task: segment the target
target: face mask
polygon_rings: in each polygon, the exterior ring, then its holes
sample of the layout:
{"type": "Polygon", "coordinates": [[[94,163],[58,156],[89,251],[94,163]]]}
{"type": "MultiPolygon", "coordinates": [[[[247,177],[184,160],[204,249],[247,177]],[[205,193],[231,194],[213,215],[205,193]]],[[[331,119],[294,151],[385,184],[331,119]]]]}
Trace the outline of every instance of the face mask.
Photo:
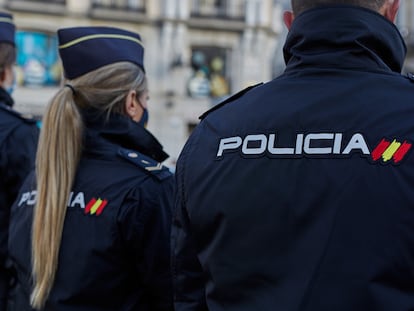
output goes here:
{"type": "Polygon", "coordinates": [[[13,95],[12,94],[14,91],[16,87],[16,82],[14,81],[11,86],[7,87],[6,86],[6,91],[9,95],[13,95]]]}
{"type": "Polygon", "coordinates": [[[144,127],[146,128],[147,126],[148,121],[149,117],[149,114],[147,109],[145,108],[143,108],[143,113],[141,118],[139,122],[138,120],[138,124],[139,124],[144,127]]]}

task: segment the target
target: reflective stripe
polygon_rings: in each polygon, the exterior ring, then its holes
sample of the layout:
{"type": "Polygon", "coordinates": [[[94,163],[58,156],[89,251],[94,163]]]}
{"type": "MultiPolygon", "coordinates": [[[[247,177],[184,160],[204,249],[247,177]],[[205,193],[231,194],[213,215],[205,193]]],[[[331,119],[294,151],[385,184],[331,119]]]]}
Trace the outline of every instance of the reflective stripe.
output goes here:
{"type": "Polygon", "coordinates": [[[62,49],[70,47],[79,43],[85,41],[93,39],[105,38],[114,39],[120,39],[129,40],[139,44],[142,46],[142,42],[138,39],[130,36],[113,34],[96,34],[94,35],[90,35],[78,38],[65,44],[59,46],[59,49],[62,49]]]}

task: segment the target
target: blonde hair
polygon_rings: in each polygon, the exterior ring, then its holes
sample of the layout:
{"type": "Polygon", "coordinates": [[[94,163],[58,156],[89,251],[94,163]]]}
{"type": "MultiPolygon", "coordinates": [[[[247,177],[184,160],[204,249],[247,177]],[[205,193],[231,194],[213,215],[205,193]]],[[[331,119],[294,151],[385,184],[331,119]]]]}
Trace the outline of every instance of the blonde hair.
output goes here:
{"type": "Polygon", "coordinates": [[[70,193],[75,177],[82,150],[83,124],[81,113],[82,109],[93,108],[98,112],[107,114],[116,113],[125,114],[125,101],[129,90],[136,90],[138,96],[147,90],[147,82],[144,72],[137,66],[128,62],[120,62],[105,66],[66,83],[73,87],[74,92],[68,87],[63,87],[52,99],[44,115],[36,159],[37,199],[34,211],[32,234],[32,273],[34,285],[31,295],[31,306],[36,309],[43,308],[53,285],[58,265],[58,259],[66,211],[70,193]]]}

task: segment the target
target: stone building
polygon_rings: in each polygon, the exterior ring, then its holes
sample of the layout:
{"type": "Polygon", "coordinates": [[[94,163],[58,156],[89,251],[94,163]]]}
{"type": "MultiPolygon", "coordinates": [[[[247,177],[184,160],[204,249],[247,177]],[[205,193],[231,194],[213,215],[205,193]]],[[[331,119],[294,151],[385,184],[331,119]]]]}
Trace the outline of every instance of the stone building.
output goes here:
{"type": "Polygon", "coordinates": [[[145,65],[149,80],[150,94],[150,117],[149,128],[160,141],[171,157],[166,164],[172,167],[192,129],[198,122],[198,116],[225,98],[243,88],[256,83],[271,80],[281,63],[275,62],[275,55],[280,54],[280,35],[283,30],[281,19],[281,5],[276,0],[43,0],[0,0],[0,8],[13,13],[18,29],[17,39],[19,52],[17,61],[18,87],[14,95],[19,110],[41,116],[47,103],[56,91],[61,81],[61,67],[57,52],[56,29],[63,27],[101,25],[120,27],[141,33],[145,48],[145,65]]]}
{"type": "MultiPolygon", "coordinates": [[[[0,0],[0,9],[12,12],[18,27],[17,41],[19,50],[17,64],[18,86],[15,95],[18,110],[41,117],[47,103],[56,91],[61,81],[61,67],[57,52],[56,29],[63,27],[101,25],[120,27],[139,32],[146,48],[145,63],[150,85],[150,119],[149,128],[159,139],[171,157],[166,164],[172,166],[192,129],[198,122],[198,116],[228,96],[252,84],[270,80],[283,71],[282,45],[287,32],[281,18],[282,10],[289,8],[290,0],[0,0]]],[[[396,23],[407,43],[409,54],[403,71],[414,71],[414,0],[401,0],[401,8],[396,23]]]]}
{"type": "Polygon", "coordinates": [[[414,0],[400,0],[401,2],[399,14],[398,14],[396,23],[407,44],[408,51],[404,69],[405,72],[414,72],[414,0]]]}

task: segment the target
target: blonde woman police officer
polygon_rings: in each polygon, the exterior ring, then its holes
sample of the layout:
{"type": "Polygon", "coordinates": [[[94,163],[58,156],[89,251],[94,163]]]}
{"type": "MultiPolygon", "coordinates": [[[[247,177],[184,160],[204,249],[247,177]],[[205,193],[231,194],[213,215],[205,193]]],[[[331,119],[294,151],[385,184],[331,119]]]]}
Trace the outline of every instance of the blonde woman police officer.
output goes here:
{"type": "Polygon", "coordinates": [[[171,211],[172,173],[160,163],[168,157],[159,142],[145,127],[148,91],[143,61],[144,49],[139,34],[120,29],[105,27],[78,27],[58,30],[59,48],[66,79],[65,84],[52,100],[44,116],[36,164],[36,173],[29,177],[12,209],[9,243],[10,255],[16,274],[17,283],[12,289],[11,310],[77,310],[121,310],[172,310],[171,283],[169,263],[169,238],[171,211]]]}

